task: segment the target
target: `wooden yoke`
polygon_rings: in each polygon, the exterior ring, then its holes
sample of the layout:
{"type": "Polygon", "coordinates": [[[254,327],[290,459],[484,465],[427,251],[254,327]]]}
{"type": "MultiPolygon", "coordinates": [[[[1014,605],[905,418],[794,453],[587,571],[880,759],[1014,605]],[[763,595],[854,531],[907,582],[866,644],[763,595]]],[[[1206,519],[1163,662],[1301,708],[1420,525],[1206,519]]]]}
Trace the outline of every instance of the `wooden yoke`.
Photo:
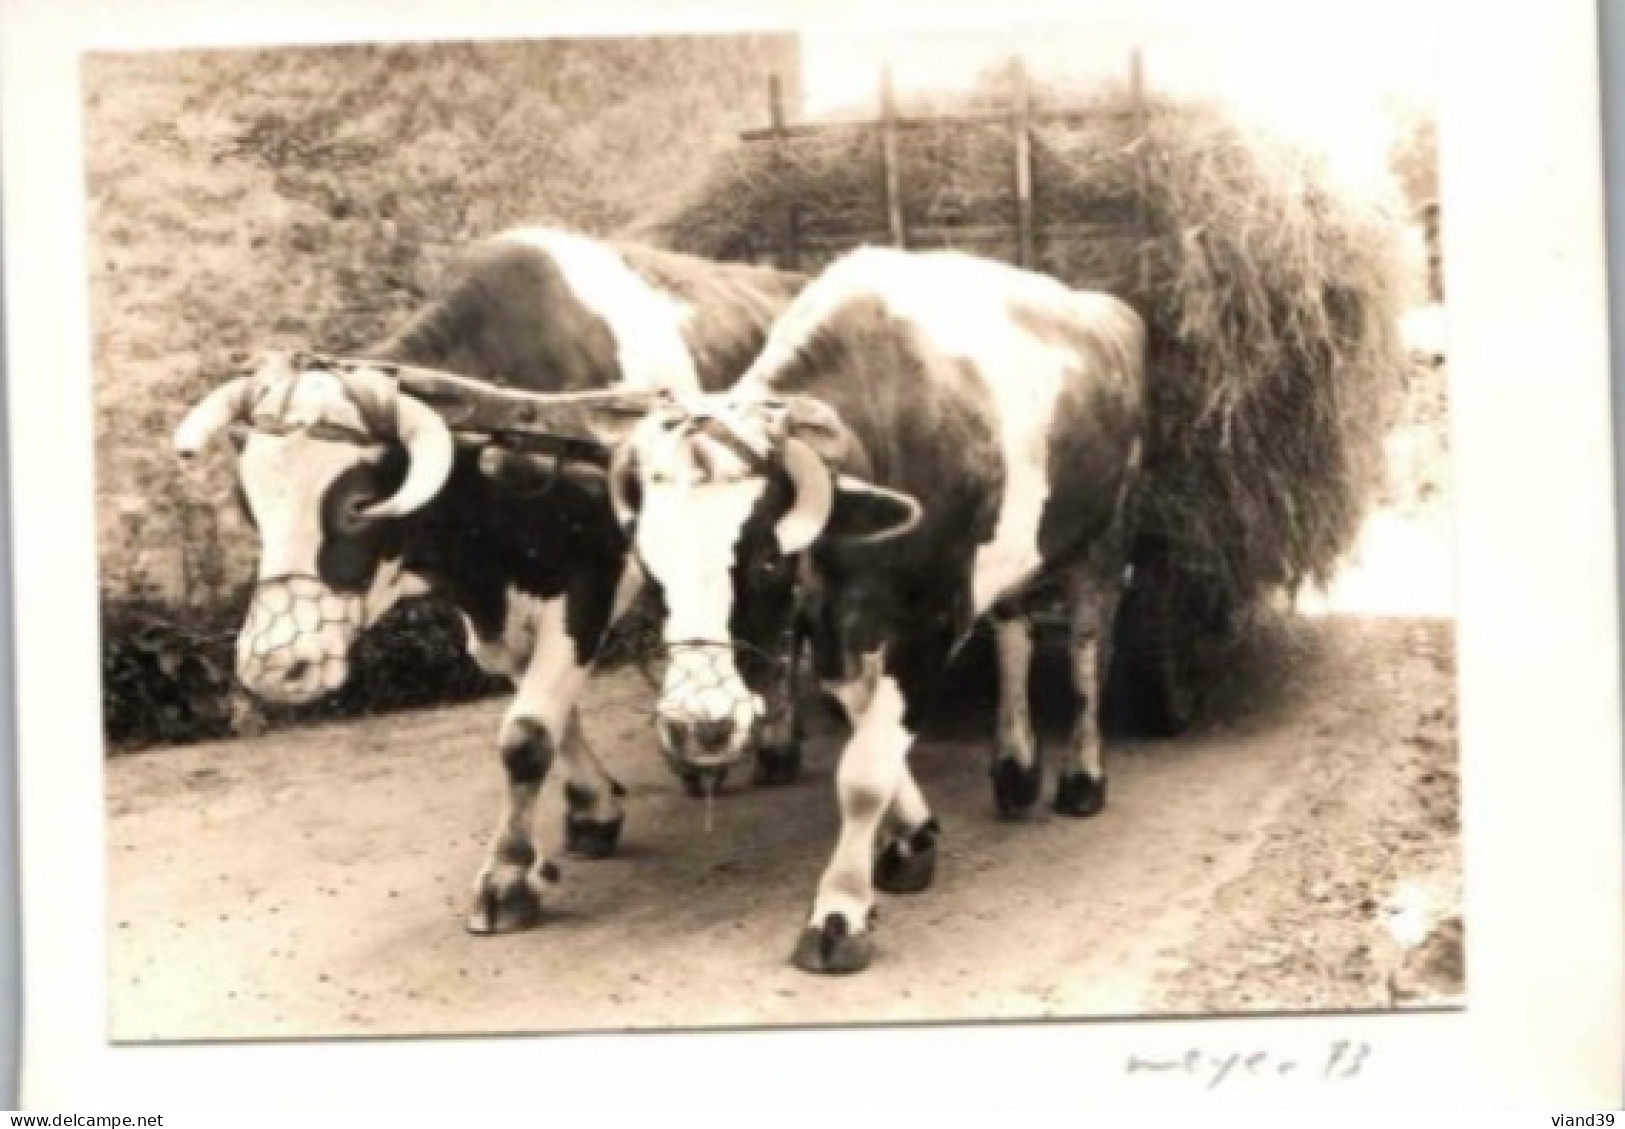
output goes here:
{"type": "Polygon", "coordinates": [[[424,368],[379,365],[387,373],[392,368],[402,390],[440,412],[455,431],[500,438],[545,451],[580,448],[597,452],[601,461],[607,462],[609,451],[649,410],[670,398],[667,392],[615,389],[568,393],[527,392],[424,368]]]}
{"type": "Polygon", "coordinates": [[[615,446],[649,410],[671,399],[667,391],[611,389],[564,393],[531,392],[434,369],[359,358],[343,358],[306,354],[301,359],[307,364],[341,371],[370,369],[394,380],[400,391],[430,407],[445,419],[460,447],[479,449],[481,472],[517,489],[547,482],[567,466],[601,478],[615,446]]]}

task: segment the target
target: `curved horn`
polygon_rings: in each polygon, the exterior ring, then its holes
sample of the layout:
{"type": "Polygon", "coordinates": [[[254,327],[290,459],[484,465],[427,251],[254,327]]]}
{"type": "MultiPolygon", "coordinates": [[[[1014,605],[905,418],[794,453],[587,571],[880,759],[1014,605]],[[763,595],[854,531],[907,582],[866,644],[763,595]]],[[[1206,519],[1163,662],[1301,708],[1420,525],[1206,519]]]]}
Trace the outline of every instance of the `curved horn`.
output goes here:
{"type": "Polygon", "coordinates": [[[615,517],[623,530],[629,530],[637,512],[631,500],[631,490],[636,474],[630,442],[622,442],[614,449],[608,471],[608,490],[615,517]]]}
{"type": "Polygon", "coordinates": [[[427,503],[442,489],[451,473],[455,452],[454,439],[445,421],[431,408],[410,396],[400,395],[396,401],[397,433],[409,456],[408,470],[404,482],[392,497],[368,507],[363,513],[367,518],[382,519],[400,517],[415,511],[427,503]]]}
{"type": "Polygon", "coordinates": [[[247,420],[251,406],[252,377],[239,376],[215,388],[189,411],[175,431],[173,441],[176,453],[184,459],[192,458],[211,442],[220,432],[230,425],[247,420]]]}
{"type": "Polygon", "coordinates": [[[787,555],[799,552],[811,544],[823,530],[830,518],[834,503],[834,487],[833,476],[817,452],[805,441],[792,437],[786,441],[784,453],[785,467],[794,488],[794,502],[791,508],[778,522],[775,531],[782,552],[787,555]]]}
{"type": "Polygon", "coordinates": [[[917,499],[907,494],[842,475],[839,480],[838,489],[852,494],[863,493],[882,498],[903,510],[903,516],[893,525],[865,533],[837,535],[841,544],[850,546],[875,544],[900,537],[914,530],[919,524],[923,515],[923,508],[917,499]]]}

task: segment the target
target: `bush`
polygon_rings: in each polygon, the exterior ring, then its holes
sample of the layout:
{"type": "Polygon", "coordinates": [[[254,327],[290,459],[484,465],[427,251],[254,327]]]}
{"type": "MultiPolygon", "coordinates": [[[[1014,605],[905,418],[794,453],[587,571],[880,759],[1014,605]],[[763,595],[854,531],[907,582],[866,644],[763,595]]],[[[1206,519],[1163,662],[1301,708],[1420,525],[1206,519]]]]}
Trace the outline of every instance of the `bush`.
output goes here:
{"type": "Polygon", "coordinates": [[[354,652],[351,679],[338,693],[306,706],[285,706],[253,702],[236,686],[233,671],[235,641],[242,615],[178,612],[174,607],[141,600],[105,601],[102,612],[104,733],[110,752],[127,752],[153,746],[222,739],[253,732],[265,724],[290,725],[470,701],[510,690],[507,680],[485,674],[467,654],[465,629],[459,617],[439,601],[410,601],[398,606],[362,637],[354,652]]]}
{"type": "Polygon", "coordinates": [[[234,627],[199,616],[177,615],[174,610],[139,599],[104,601],[101,612],[102,648],[102,696],[104,735],[110,751],[121,751],[153,745],[222,738],[232,733],[232,663],[234,627]]]}

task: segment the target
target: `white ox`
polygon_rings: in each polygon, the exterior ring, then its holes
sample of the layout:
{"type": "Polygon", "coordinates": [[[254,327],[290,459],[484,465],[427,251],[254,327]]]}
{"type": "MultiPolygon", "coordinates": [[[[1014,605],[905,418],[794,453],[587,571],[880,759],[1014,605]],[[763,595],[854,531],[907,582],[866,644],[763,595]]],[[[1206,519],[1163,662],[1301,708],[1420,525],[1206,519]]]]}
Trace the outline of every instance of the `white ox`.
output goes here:
{"type": "Polygon", "coordinates": [[[760,357],[729,393],[690,397],[641,421],[616,453],[610,487],[644,569],[665,593],[670,664],[659,705],[662,738],[671,753],[704,768],[741,757],[759,705],[737,674],[734,656],[774,638],[802,599],[810,601],[816,661],[826,688],[844,703],[854,730],[837,769],[841,832],[792,960],[806,971],[847,972],[869,965],[875,887],[901,892],[923,889],[933,876],[939,829],[906,761],[945,666],[984,613],[996,620],[1002,700],[992,774],[999,809],[1014,813],[1035,803],[1042,780],[1025,698],[1031,634],[1021,606],[1037,584],[1056,581],[1067,593],[1079,716],[1055,789],[1055,811],[1082,817],[1099,812],[1106,796],[1097,710],[1125,567],[1142,438],[1145,332],[1139,317],[1114,297],[1071,290],[1051,279],[962,254],[865,249],[843,258],[801,292],[777,322],[760,357]]]}

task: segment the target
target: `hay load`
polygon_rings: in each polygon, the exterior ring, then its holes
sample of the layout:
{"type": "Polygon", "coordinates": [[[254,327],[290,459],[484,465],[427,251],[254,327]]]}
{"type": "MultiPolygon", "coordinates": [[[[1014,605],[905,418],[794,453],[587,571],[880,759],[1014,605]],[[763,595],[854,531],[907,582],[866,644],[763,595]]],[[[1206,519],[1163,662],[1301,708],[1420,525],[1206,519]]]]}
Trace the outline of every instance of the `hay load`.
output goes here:
{"type": "MultiPolygon", "coordinates": [[[[1084,104],[1074,92],[1037,88],[1034,103],[1080,111],[1033,122],[1030,132],[1033,266],[1076,287],[1106,289],[1131,301],[1149,323],[1153,418],[1135,569],[1142,579],[1128,606],[1122,652],[1176,691],[1192,681],[1201,645],[1245,611],[1270,593],[1327,581],[1356,536],[1368,502],[1382,483],[1381,441],[1408,367],[1397,324],[1413,282],[1396,213],[1382,203],[1339,190],[1314,156],[1236,122],[1217,106],[1134,95],[1127,87],[1097,92],[1084,104]]],[[[1016,131],[1011,128],[1012,92],[995,81],[956,104],[905,104],[894,140],[897,217],[888,206],[880,129],[855,127],[739,144],[675,201],[638,224],[630,235],[708,257],[783,261],[789,248],[802,269],[813,269],[859,242],[887,242],[899,217],[911,247],[951,246],[1009,261],[1017,260],[1016,131]],[[918,118],[948,114],[957,119],[923,125],[918,118]]],[[[1190,712],[1188,700],[1161,704],[1173,728],[1190,712]]]]}

